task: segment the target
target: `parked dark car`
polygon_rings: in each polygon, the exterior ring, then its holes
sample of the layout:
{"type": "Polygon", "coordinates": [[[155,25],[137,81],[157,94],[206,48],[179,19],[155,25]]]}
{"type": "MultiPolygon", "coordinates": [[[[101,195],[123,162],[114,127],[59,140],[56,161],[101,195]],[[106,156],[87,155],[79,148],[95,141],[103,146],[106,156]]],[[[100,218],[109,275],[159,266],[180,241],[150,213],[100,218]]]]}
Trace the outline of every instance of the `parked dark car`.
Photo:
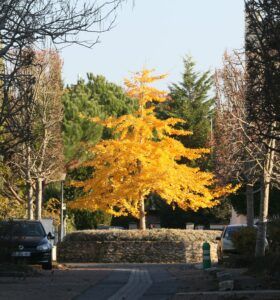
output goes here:
{"type": "Polygon", "coordinates": [[[0,221],[0,255],[2,260],[11,261],[9,260],[16,261],[22,260],[27,263],[34,264],[41,264],[43,269],[52,269],[52,245],[49,240],[55,237],[50,233],[47,235],[40,221],[18,220],[14,220],[10,221],[0,221]]]}

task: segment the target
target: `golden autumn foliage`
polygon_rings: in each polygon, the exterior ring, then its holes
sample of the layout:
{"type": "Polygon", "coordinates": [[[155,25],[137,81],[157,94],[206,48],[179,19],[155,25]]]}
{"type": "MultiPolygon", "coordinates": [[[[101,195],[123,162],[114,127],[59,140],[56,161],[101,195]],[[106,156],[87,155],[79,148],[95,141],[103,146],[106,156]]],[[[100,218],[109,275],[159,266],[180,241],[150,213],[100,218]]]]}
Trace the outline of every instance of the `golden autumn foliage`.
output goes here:
{"type": "Polygon", "coordinates": [[[44,204],[42,212],[42,217],[45,218],[51,218],[56,226],[60,224],[60,207],[61,203],[59,199],[55,198],[51,198],[45,203],[44,204]]]}
{"type": "Polygon", "coordinates": [[[186,158],[190,161],[200,158],[204,153],[209,153],[209,149],[195,149],[185,148],[182,143],[172,137],[176,135],[189,135],[193,132],[175,129],[175,125],[184,121],[180,119],[172,118],[165,120],[161,120],[156,117],[154,111],[155,107],[154,102],[165,102],[168,97],[166,93],[150,86],[149,84],[166,76],[151,76],[151,70],[144,70],[135,74],[132,80],[125,80],[128,96],[138,99],[139,109],[134,114],[122,116],[118,118],[111,117],[105,120],[94,118],[92,120],[112,129],[117,138],[113,140],[105,140],[88,150],[93,153],[94,158],[82,165],[94,167],[94,171],[91,178],[82,182],[74,182],[74,186],[83,188],[85,195],[70,204],[70,208],[83,208],[91,210],[101,209],[116,216],[131,214],[138,219],[143,213],[143,205],[145,197],[152,193],[157,193],[169,204],[176,204],[183,209],[190,209],[195,211],[201,208],[213,207],[219,203],[217,199],[234,190],[231,186],[223,187],[216,187],[216,182],[212,173],[204,172],[197,168],[177,163],[182,158],[186,158]]]}
{"type": "Polygon", "coordinates": [[[0,196],[0,221],[2,220],[14,218],[24,218],[25,216],[26,210],[24,205],[13,199],[10,199],[3,197],[0,196]]]}

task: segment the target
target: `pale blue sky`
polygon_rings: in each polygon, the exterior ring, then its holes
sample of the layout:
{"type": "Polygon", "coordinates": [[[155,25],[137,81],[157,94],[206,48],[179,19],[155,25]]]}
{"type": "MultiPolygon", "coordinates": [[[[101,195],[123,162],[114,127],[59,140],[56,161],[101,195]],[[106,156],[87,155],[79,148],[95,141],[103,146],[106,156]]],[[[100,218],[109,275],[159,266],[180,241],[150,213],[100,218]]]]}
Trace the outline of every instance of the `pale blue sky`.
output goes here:
{"type": "Polygon", "coordinates": [[[172,82],[180,81],[183,69],[182,58],[187,54],[191,54],[197,63],[197,67],[199,71],[213,70],[221,65],[222,57],[225,50],[238,49],[243,48],[244,36],[244,0],[134,0],[136,5],[132,5],[133,0],[128,0],[119,11],[117,20],[114,29],[101,35],[101,43],[96,45],[91,49],[75,46],[62,50],[62,57],[64,61],[64,83],[75,83],[79,75],[85,77],[87,72],[104,75],[107,79],[121,85],[124,77],[128,77],[130,72],[137,71],[144,67],[156,69],[158,73],[169,73],[168,77],[160,86],[165,89],[172,82]]]}

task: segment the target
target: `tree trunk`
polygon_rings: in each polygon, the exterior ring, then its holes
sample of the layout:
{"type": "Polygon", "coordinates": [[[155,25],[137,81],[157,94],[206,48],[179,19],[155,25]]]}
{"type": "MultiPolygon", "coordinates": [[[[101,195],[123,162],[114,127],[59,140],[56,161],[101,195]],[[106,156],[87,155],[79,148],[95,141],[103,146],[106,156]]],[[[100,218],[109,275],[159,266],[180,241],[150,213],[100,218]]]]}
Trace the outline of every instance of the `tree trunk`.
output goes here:
{"type": "Polygon", "coordinates": [[[269,144],[270,148],[267,150],[267,154],[265,159],[263,171],[263,177],[261,190],[260,209],[260,213],[258,226],[257,237],[255,252],[255,257],[260,257],[265,256],[265,251],[267,224],[268,215],[269,201],[269,194],[270,190],[271,176],[273,171],[274,159],[275,151],[273,150],[275,147],[275,141],[276,140],[272,139],[269,144]]]}
{"type": "Polygon", "coordinates": [[[269,204],[269,190],[270,184],[265,183],[265,174],[264,176],[261,189],[260,210],[260,214],[259,218],[257,236],[255,252],[255,256],[257,257],[261,257],[265,255],[265,243],[267,227],[268,206],[269,204]]]}
{"type": "Polygon", "coordinates": [[[140,229],[142,230],[146,230],[146,224],[145,209],[145,204],[144,199],[145,198],[141,199],[140,208],[140,229]]]}
{"type": "Polygon", "coordinates": [[[254,225],[254,196],[253,189],[254,185],[250,183],[247,183],[246,186],[246,193],[247,211],[247,226],[249,227],[253,227],[254,225]]]}
{"type": "Polygon", "coordinates": [[[28,188],[27,192],[28,204],[28,218],[29,220],[33,220],[34,218],[33,201],[33,188],[31,183],[28,183],[27,190],[28,188]]]}
{"type": "Polygon", "coordinates": [[[33,199],[33,190],[31,174],[30,168],[31,169],[30,164],[31,166],[31,162],[30,151],[31,153],[30,147],[28,144],[26,147],[26,156],[25,175],[25,179],[27,190],[27,200],[28,204],[27,211],[28,218],[29,220],[33,220],[34,218],[33,199]]]}
{"type": "Polygon", "coordinates": [[[37,178],[36,183],[36,219],[39,220],[41,219],[42,215],[42,198],[43,190],[42,188],[43,184],[43,179],[41,178],[37,178]]]}

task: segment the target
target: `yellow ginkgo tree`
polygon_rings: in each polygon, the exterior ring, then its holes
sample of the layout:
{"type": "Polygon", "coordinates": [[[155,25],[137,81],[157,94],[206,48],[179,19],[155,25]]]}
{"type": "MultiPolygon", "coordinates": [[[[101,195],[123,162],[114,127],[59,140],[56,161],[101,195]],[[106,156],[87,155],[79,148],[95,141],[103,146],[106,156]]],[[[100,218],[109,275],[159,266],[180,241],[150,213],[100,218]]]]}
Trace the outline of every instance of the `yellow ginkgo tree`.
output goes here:
{"type": "Polygon", "coordinates": [[[130,214],[140,219],[140,228],[145,230],[145,198],[152,193],[156,193],[169,204],[176,204],[181,208],[186,210],[190,209],[195,211],[200,208],[213,207],[219,203],[218,199],[224,195],[234,190],[231,186],[217,187],[213,174],[209,172],[204,172],[199,169],[178,163],[183,157],[191,161],[197,159],[210,151],[206,149],[195,149],[185,148],[182,143],[172,137],[179,135],[191,135],[189,131],[175,129],[175,125],[184,121],[180,119],[172,118],[161,120],[157,118],[154,111],[156,102],[165,102],[168,97],[166,93],[155,88],[150,85],[154,81],[164,78],[166,75],[152,76],[150,70],[144,70],[135,74],[132,80],[125,80],[128,95],[138,100],[139,108],[134,114],[126,115],[117,118],[111,117],[105,120],[93,118],[92,122],[98,122],[113,130],[117,138],[103,141],[88,150],[93,153],[93,159],[83,163],[83,166],[92,166],[94,171],[91,178],[84,181],[72,183],[77,187],[83,187],[84,195],[70,204],[71,208],[83,208],[94,211],[100,209],[117,216],[130,214]]]}

